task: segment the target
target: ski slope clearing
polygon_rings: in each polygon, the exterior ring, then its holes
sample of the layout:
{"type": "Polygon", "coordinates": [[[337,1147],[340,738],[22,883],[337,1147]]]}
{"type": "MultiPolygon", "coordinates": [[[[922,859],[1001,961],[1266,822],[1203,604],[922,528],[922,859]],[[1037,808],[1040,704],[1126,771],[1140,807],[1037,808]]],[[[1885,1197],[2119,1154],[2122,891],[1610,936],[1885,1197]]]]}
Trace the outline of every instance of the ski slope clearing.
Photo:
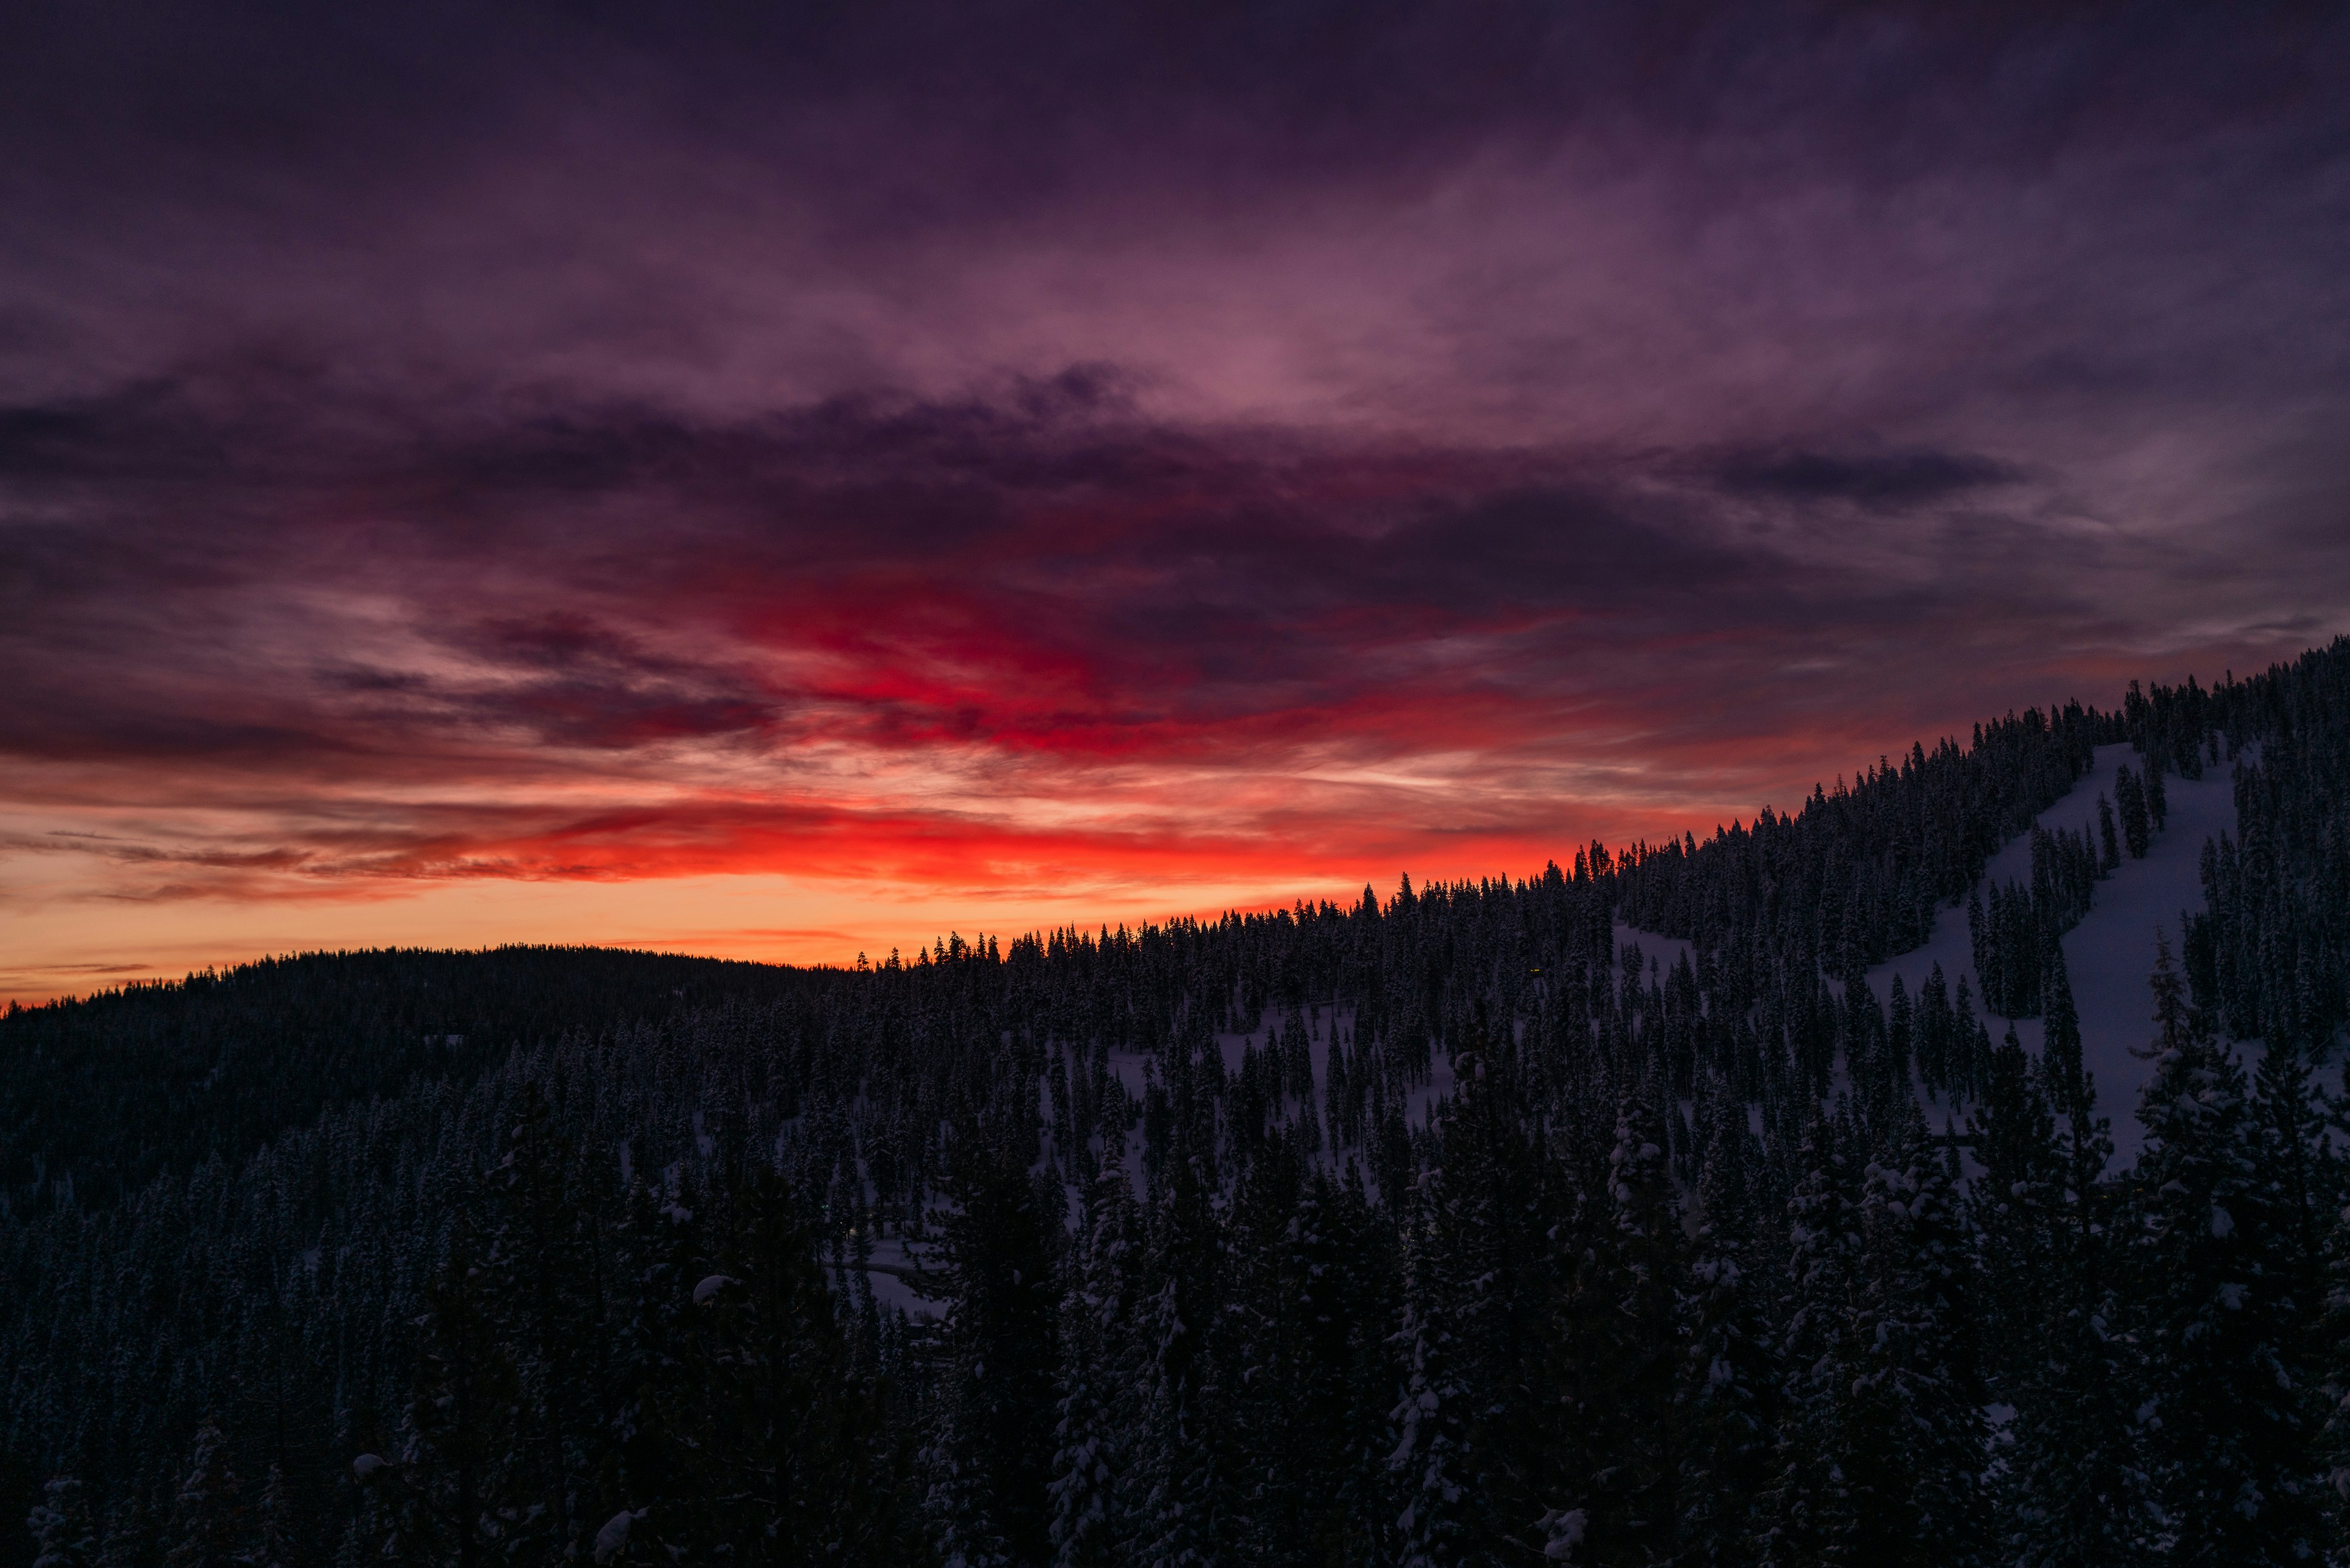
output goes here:
{"type": "MultiPolygon", "coordinates": [[[[2097,885],[2091,912],[2061,940],[2082,1026],[2084,1062],[2095,1077],[2100,1109],[2111,1118],[2117,1164],[2134,1159],[2145,1135],[2135,1113],[2140,1090],[2152,1072],[2152,1063],[2136,1055],[2151,1036],[2148,976],[2156,960],[2158,933],[2168,935],[2176,955],[2183,913],[2203,907],[2199,861],[2206,841],[2237,827],[2231,772],[2225,764],[2208,767],[2200,781],[2167,777],[2168,822],[2142,860],[2124,856],[2120,868],[2097,885]]],[[[1866,979],[1881,1000],[1898,973],[1912,994],[1937,962],[1952,986],[1962,972],[1979,997],[1981,984],[1973,969],[1966,909],[1944,909],[1927,944],[1870,971],[1866,979]]],[[[2095,770],[2036,820],[2043,829],[2095,827],[2097,796],[2114,799],[2117,768],[2143,764],[2129,744],[2099,747],[2095,770]]],[[[2029,834],[2018,836],[1992,858],[1977,888],[2031,878],[2029,834]]],[[[2043,1026],[2038,1018],[2014,1021],[2018,1039],[2037,1057],[2043,1026]]],[[[1985,1020],[1995,1043],[2003,1033],[2005,1022],[1994,1015],[1985,1020]]],[[[1927,1096],[1937,1126],[1950,1107],[1927,1096]]]]}

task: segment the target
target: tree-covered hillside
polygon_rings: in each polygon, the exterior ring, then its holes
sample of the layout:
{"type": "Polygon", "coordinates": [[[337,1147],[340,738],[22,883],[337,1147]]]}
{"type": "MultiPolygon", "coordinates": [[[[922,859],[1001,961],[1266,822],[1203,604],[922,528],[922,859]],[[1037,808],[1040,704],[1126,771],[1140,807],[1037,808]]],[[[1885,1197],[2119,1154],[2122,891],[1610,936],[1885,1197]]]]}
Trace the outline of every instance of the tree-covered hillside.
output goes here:
{"type": "Polygon", "coordinates": [[[2335,1560],[2345,1548],[2337,1390],[2350,1386],[2350,1231],[2319,1071],[2350,1011],[2350,640],[2254,677],[2004,717],[1700,841],[1578,849],[1540,873],[1142,929],[939,942],[866,970],[804,971],[579,950],[310,954],[0,1018],[0,1506],[32,1528],[0,1539],[0,1562],[1180,1563],[2253,1563],[2335,1560]],[[2149,980],[2143,1098],[2114,1106],[2084,1070],[2060,936],[2166,827],[2164,781],[2233,768],[2241,830],[2205,852],[2206,898],[2149,980]],[[1984,887],[1985,864],[2121,742],[2136,760],[2085,826],[2033,839],[2030,879],[1984,887]],[[1866,975],[1947,916],[1969,922],[1973,969],[1876,994],[1866,975]],[[2149,1135],[2134,1168],[2116,1169],[2104,1127],[2134,1110],[2149,1135]],[[1619,939],[1619,923],[1674,940],[1669,967],[1619,939]],[[2028,1054],[2005,1022],[2030,1013],[2046,1044],[2028,1054]]]}

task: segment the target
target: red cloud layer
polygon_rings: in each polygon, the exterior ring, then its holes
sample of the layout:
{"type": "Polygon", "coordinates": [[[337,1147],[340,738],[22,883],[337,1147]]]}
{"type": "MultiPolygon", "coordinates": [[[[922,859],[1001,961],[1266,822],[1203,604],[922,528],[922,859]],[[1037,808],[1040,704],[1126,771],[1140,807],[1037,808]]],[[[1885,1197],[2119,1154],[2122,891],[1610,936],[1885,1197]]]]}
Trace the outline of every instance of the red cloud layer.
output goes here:
{"type": "Polygon", "coordinates": [[[213,430],[204,412],[149,396],[132,419],[90,410],[89,449],[46,483],[97,569],[32,608],[15,632],[47,650],[0,721],[16,846],[100,867],[55,897],[269,904],[463,884],[763,876],[1027,908],[1061,894],[1190,903],[1185,888],[1345,891],[1363,876],[1529,874],[1583,842],[1706,830],[1983,711],[2063,697],[2099,653],[2052,645],[2093,628],[2073,590],[2080,574],[2117,566],[1982,508],[2019,481],[1971,454],[1381,452],[1322,439],[1189,432],[1098,411],[842,408],[704,429],[625,411],[382,430],[342,417],[213,430]],[[156,421],[183,426],[164,445],[223,444],[232,461],[199,483],[123,485],[156,421]],[[306,462],[333,475],[325,487],[280,481],[306,462]],[[199,540],[184,525],[191,507],[219,519],[199,540]]]}

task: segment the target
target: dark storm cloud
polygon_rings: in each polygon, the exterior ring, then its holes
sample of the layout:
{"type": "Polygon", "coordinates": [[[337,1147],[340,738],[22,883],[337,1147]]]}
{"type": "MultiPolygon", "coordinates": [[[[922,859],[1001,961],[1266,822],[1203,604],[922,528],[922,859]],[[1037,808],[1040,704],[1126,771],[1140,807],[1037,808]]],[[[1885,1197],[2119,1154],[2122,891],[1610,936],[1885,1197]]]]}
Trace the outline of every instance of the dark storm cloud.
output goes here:
{"type": "MultiPolygon", "coordinates": [[[[838,401],[719,425],[608,406],[405,410],[289,396],[275,384],[202,409],[148,388],[92,402],[136,415],[81,421],[74,462],[17,469],[18,499],[70,521],[18,535],[52,548],[60,529],[108,563],[103,609],[82,596],[23,601],[10,633],[20,647],[78,648],[15,716],[15,743],[47,754],[207,756],[378,771],[389,757],[454,756],[490,773],[538,773],[540,757],[494,740],[622,752],[690,739],[804,740],[847,733],[884,747],[983,737],[1014,747],[1180,751],[1254,744],[1248,725],[1452,728],[1465,688],[1509,689],[1527,719],[1648,665],[1698,671],[1676,644],[1810,638],[1825,618],[1863,641],[1925,612],[1970,612],[1970,583],[1887,584],[1745,539],[1708,487],[1916,508],[2013,476],[1960,456],[1704,458],[1556,451],[1378,450],[1330,437],[1159,426],[1095,397],[1042,397],[1033,386],[946,405],[838,401]],[[391,600],[419,666],[280,664],[273,643],[289,611],[244,608],[288,591],[391,600]],[[220,500],[203,548],[244,567],[238,580],[183,579],[168,541],[220,500]],[[828,673],[755,674],[761,655],[824,656],[828,673]],[[198,471],[156,459],[186,449],[227,455],[198,471]]],[[[1970,554],[1994,562],[2014,530],[1971,519],[1970,554]]],[[[2002,617],[2041,608],[2025,579],[2010,584],[2002,617]]],[[[1671,701],[1650,673],[1640,697],[1671,701]]],[[[41,429],[38,410],[0,419],[41,429]]]]}
{"type": "Polygon", "coordinates": [[[0,479],[52,482],[75,479],[192,478],[226,466],[216,435],[190,420],[172,383],[160,379],[109,390],[99,395],[0,410],[0,479]]]}
{"type": "Polygon", "coordinates": [[[672,741],[759,734],[774,728],[780,713],[775,696],[737,672],[648,652],[632,638],[577,614],[554,611],[528,620],[494,619],[448,639],[477,655],[493,671],[523,676],[457,693],[452,705],[457,711],[488,724],[521,727],[544,743],[619,751],[672,741]]]}
{"type": "Polygon", "coordinates": [[[1719,483],[1729,493],[1793,502],[1849,501],[1873,509],[1899,509],[2015,482],[2021,475],[2013,466],[1971,453],[1915,450],[1886,454],[1846,455],[1801,451],[1737,453],[1723,460],[1716,471],[1719,483]]]}

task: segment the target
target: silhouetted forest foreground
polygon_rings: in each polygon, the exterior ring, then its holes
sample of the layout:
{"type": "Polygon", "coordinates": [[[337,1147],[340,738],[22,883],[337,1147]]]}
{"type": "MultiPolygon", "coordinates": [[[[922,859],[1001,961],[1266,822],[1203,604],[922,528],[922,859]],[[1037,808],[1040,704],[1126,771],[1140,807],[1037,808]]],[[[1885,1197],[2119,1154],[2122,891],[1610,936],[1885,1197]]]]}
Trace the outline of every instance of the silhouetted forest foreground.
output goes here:
{"type": "Polygon", "coordinates": [[[2328,1057],[2350,1002],[2350,639],[2257,677],[2006,717],[1700,842],[1583,849],[1540,873],[1159,928],[938,944],[857,971],[803,971],[600,950],[319,953],[10,1013],[0,1023],[2,1562],[66,1563],[1709,1564],[2250,1564],[2343,1561],[2350,1547],[2350,1233],[2328,1057]],[[2232,771],[2238,829],[2201,849],[2202,909],[2182,910],[2146,984],[2143,1087],[2118,1105],[2086,1073],[2061,936],[2166,829],[2166,786],[2232,771]],[[1878,993],[1867,971],[1926,941],[1939,917],[1965,921],[1972,964],[1878,993]],[[2076,831],[2033,825],[2120,743],[2135,750],[2076,831]],[[2031,876],[1984,885],[1992,854],[2029,832],[2031,876]],[[2144,1145],[2122,1169],[2108,1128],[2134,1116],[2144,1145]]]}

